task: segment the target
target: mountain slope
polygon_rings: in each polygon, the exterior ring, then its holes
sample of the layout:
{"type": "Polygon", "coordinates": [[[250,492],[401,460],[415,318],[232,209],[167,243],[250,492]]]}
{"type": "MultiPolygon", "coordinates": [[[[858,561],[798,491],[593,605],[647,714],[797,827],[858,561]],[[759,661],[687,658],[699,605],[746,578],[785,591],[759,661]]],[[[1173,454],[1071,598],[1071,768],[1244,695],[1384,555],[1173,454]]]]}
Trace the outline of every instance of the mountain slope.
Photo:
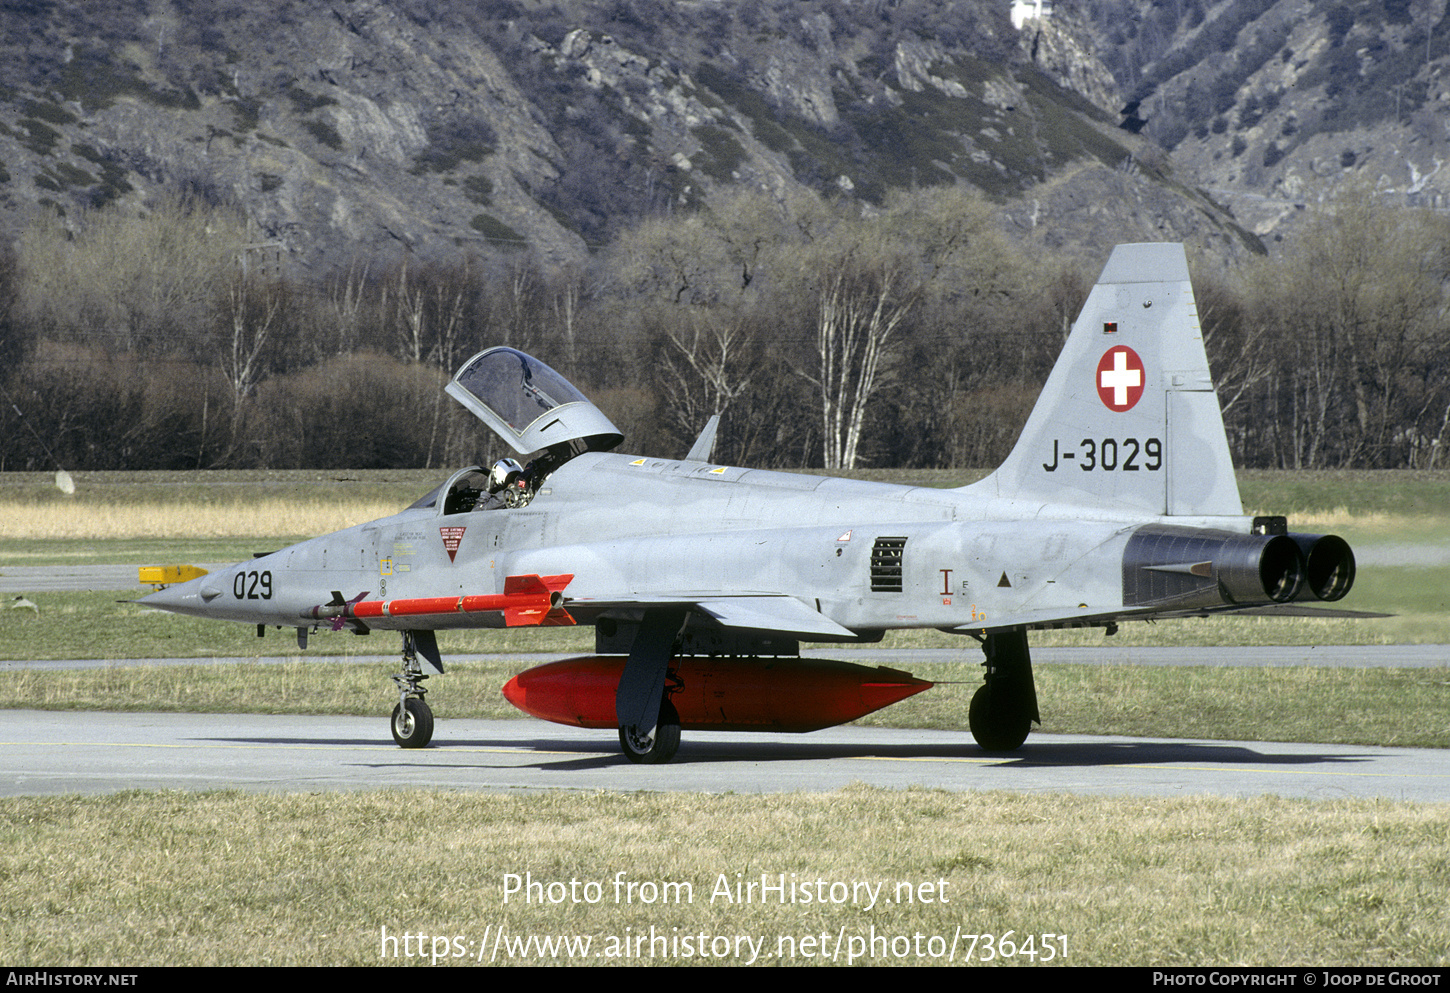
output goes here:
{"type": "Polygon", "coordinates": [[[743,182],[782,195],[796,185],[873,206],[893,188],[964,181],[1000,200],[1014,229],[1069,250],[1115,240],[1118,229],[1147,230],[1237,254],[1257,247],[1210,199],[1173,180],[1170,162],[1087,99],[1052,80],[1079,85],[1101,103],[1110,88],[1065,27],[1019,39],[1000,3],[908,0],[893,4],[632,0],[560,4],[506,0],[336,0],[332,3],[146,0],[104,5],[37,1],[7,5],[0,21],[0,224],[14,236],[39,208],[67,212],[111,204],[134,212],[170,189],[237,204],[255,226],[257,243],[296,266],[319,269],[406,252],[429,256],[525,247],[554,262],[577,259],[641,217],[700,204],[723,188],[743,182]],[[1097,199],[1112,187],[1113,205],[1097,199]]]}
{"type": "Polygon", "coordinates": [[[1450,33],[1445,0],[1222,0],[1216,3],[1135,1],[1128,3],[1089,2],[1098,48],[1145,125],[1144,132],[1172,151],[1175,161],[1227,203],[1249,228],[1270,238],[1282,238],[1307,205],[1325,201],[1349,184],[1375,189],[1386,204],[1444,209],[1450,202],[1450,140],[1446,124],[1450,106],[1450,33]]]}

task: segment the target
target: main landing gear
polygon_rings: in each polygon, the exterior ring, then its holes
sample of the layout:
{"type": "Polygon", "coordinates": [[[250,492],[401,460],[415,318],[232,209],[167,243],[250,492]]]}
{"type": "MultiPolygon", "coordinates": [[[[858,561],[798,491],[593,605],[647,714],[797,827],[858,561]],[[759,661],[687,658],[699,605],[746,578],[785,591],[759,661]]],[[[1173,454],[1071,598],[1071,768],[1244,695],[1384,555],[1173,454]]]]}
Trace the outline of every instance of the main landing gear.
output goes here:
{"type": "Polygon", "coordinates": [[[676,609],[658,609],[645,611],[616,689],[616,716],[621,748],[628,761],[640,764],[656,764],[669,762],[677,752],[680,742],[680,718],[668,695],[666,686],[670,661],[675,652],[677,639],[686,622],[686,612],[676,609]]]}
{"type": "Polygon", "coordinates": [[[402,672],[391,677],[399,689],[399,703],[395,706],[391,718],[392,735],[396,743],[402,748],[422,748],[429,744],[433,735],[434,721],[431,709],[425,701],[426,688],[420,684],[429,677],[423,670],[418,658],[417,640],[412,631],[405,631],[403,637],[402,672]]]}
{"type": "Polygon", "coordinates": [[[1028,736],[1032,722],[1040,722],[1025,628],[1002,633],[986,635],[983,641],[986,671],[984,684],[973,696],[969,710],[969,727],[978,745],[988,752],[1012,751],[1020,747],[1028,736]]]}

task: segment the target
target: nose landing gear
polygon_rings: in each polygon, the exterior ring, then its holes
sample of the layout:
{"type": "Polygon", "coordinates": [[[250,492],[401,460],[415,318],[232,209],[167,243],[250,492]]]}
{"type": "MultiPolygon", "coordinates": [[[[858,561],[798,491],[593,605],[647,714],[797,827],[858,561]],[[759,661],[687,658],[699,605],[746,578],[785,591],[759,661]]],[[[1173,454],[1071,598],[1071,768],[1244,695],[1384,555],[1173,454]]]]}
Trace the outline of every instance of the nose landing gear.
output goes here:
{"type": "MultiPolygon", "coordinates": [[[[423,698],[427,689],[420,684],[428,677],[419,661],[418,633],[406,630],[403,634],[402,672],[391,676],[398,688],[399,700],[391,715],[391,730],[395,742],[402,748],[422,748],[428,745],[433,735],[434,719],[431,709],[423,698]]],[[[432,654],[437,654],[435,641],[432,654]]],[[[424,633],[432,638],[432,631],[424,633]]]]}

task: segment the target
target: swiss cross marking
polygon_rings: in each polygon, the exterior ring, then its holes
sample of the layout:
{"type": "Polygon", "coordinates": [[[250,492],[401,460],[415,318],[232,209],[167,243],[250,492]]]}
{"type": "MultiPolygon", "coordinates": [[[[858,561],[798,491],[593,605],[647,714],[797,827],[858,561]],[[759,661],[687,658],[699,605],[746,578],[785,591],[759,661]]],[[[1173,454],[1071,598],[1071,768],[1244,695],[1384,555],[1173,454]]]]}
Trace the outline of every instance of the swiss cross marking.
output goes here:
{"type": "Polygon", "coordinates": [[[1111,410],[1123,412],[1132,408],[1142,396],[1146,377],[1143,363],[1134,350],[1125,346],[1115,346],[1104,353],[1097,366],[1096,375],[1097,391],[1103,403],[1111,410]]]}

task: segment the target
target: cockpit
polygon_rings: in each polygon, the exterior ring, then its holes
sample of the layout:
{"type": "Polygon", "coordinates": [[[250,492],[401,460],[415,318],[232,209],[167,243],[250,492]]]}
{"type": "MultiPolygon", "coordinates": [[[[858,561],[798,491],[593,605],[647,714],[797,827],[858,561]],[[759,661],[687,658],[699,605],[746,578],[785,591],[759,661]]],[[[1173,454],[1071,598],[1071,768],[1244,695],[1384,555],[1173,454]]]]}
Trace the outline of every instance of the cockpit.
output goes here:
{"type": "Polygon", "coordinates": [[[445,484],[413,504],[411,509],[441,506],[440,513],[445,515],[527,505],[543,481],[561,465],[585,451],[610,451],[624,439],[622,433],[576,388],[547,364],[508,346],[498,346],[478,353],[462,366],[444,390],[473,413],[519,454],[531,457],[521,464],[510,458],[501,458],[488,471],[476,465],[456,472],[445,484]]]}

